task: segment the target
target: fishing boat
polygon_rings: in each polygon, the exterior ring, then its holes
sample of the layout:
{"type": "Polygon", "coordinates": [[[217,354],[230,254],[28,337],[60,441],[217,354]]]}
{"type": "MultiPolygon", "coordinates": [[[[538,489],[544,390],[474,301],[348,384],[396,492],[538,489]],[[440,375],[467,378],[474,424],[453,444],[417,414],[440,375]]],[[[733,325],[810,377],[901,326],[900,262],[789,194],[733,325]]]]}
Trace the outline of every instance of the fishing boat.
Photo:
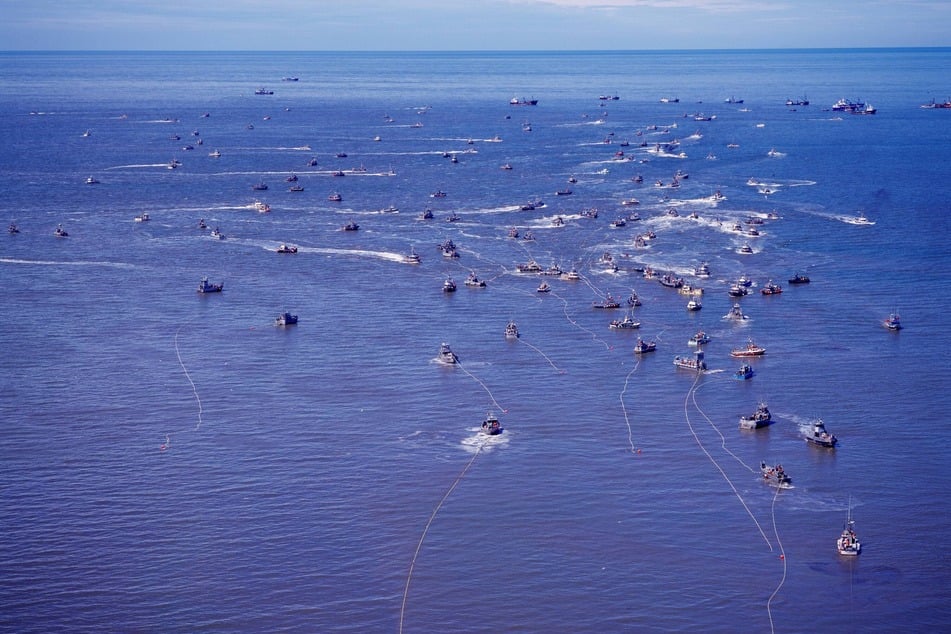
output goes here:
{"type": "Polygon", "coordinates": [[[810,283],[810,278],[797,272],[793,277],[788,279],[788,284],[806,284],[810,283]]]}
{"type": "Polygon", "coordinates": [[[574,268],[573,268],[566,272],[561,275],[561,279],[569,281],[580,281],[581,277],[578,271],[574,268]]]}
{"type": "Polygon", "coordinates": [[[609,292],[603,300],[594,301],[591,305],[595,308],[602,309],[615,309],[620,307],[620,304],[609,292]]]}
{"type": "Polygon", "coordinates": [[[226,239],[224,235],[217,226],[211,231],[210,235],[213,239],[222,240],[226,239]]]}
{"type": "Polygon", "coordinates": [[[359,225],[354,221],[350,221],[343,227],[344,231],[355,231],[359,230],[359,225]]]}
{"type": "Polygon", "coordinates": [[[451,293],[456,292],[457,288],[455,283],[451,277],[449,277],[444,281],[442,289],[444,293],[451,293]]]}
{"type": "Polygon", "coordinates": [[[209,282],[207,277],[203,277],[201,280],[197,289],[197,292],[202,293],[212,293],[221,292],[223,289],[223,283],[219,283],[215,284],[209,282]]]}
{"type": "Polygon", "coordinates": [[[744,314],[743,314],[741,306],[737,303],[734,304],[728,313],[724,317],[725,319],[740,320],[745,320],[749,318],[744,314]]]}
{"type": "Polygon", "coordinates": [[[634,290],[632,289],[631,293],[627,300],[628,306],[634,307],[641,306],[642,302],[634,290]]]}
{"type": "Polygon", "coordinates": [[[268,190],[268,186],[266,183],[260,182],[259,183],[253,184],[251,187],[252,190],[257,191],[264,191],[268,190]]]}
{"type": "Polygon", "coordinates": [[[504,334],[506,339],[518,339],[520,336],[517,325],[514,321],[509,321],[505,328],[504,334]]]}
{"type": "Polygon", "coordinates": [[[8,227],[8,233],[12,235],[12,234],[16,234],[20,232],[20,230],[16,224],[15,222],[11,222],[9,226],[8,227]]]}
{"type": "Polygon", "coordinates": [[[429,220],[434,218],[434,215],[431,209],[427,208],[420,214],[419,218],[423,220],[429,220]]]}
{"type": "Polygon", "coordinates": [[[516,266],[516,271],[522,273],[539,273],[543,270],[542,266],[532,259],[526,263],[518,264],[516,266]]]}
{"type": "Polygon", "coordinates": [[[328,201],[335,202],[341,202],[343,199],[341,194],[336,192],[329,194],[328,197],[328,201]]]}
{"type": "Polygon", "coordinates": [[[613,329],[626,330],[638,329],[641,325],[640,322],[635,321],[629,313],[621,320],[614,320],[609,323],[609,328],[613,329]]]}
{"type": "Polygon", "coordinates": [[[761,356],[766,353],[766,349],[760,346],[757,346],[750,337],[745,347],[741,348],[735,348],[729,353],[733,357],[748,357],[761,356]]]}
{"type": "Polygon", "coordinates": [[[829,448],[834,448],[837,443],[837,438],[826,430],[824,423],[821,419],[817,418],[813,423],[811,433],[805,436],[805,440],[811,444],[822,447],[829,448]]]}
{"type": "Polygon", "coordinates": [[[695,267],[694,274],[699,277],[710,277],[711,273],[708,263],[704,262],[695,267]]]}
{"type": "Polygon", "coordinates": [[[280,314],[275,320],[275,325],[282,326],[293,325],[298,323],[298,316],[285,311],[280,314]]]}
{"type": "Polygon", "coordinates": [[[445,342],[441,344],[437,359],[441,363],[449,365],[450,364],[455,364],[459,362],[458,356],[453,352],[448,344],[445,342]]]}
{"type": "Polygon", "coordinates": [[[857,556],[861,551],[861,544],[858,539],[854,527],[854,521],[851,516],[851,501],[850,499],[847,521],[842,532],[836,542],[836,547],[839,554],[846,556],[857,556]]]}
{"type": "Polygon", "coordinates": [[[482,288],[486,288],[486,282],[478,278],[474,271],[470,271],[464,283],[467,287],[482,288]]]}
{"type": "Polygon", "coordinates": [[[490,412],[489,412],[482,424],[483,433],[487,435],[499,435],[503,430],[498,419],[490,412]]]}
{"type": "Polygon", "coordinates": [[[699,349],[694,352],[694,357],[677,355],[672,362],[677,368],[690,370],[700,373],[704,372],[707,368],[704,358],[704,354],[703,350],[699,349]]]}
{"type": "Polygon", "coordinates": [[[900,315],[897,313],[891,313],[883,322],[884,327],[890,330],[897,331],[903,327],[900,320],[900,315]]]}
{"type": "Polygon", "coordinates": [[[741,297],[746,296],[749,292],[748,288],[737,283],[732,283],[728,290],[728,295],[732,297],[741,297]]]}
{"type": "Polygon", "coordinates": [[[659,283],[664,286],[669,288],[673,288],[680,289],[684,284],[684,280],[675,276],[671,273],[666,273],[659,279],[659,283]]]}
{"type": "Polygon", "coordinates": [[[753,368],[748,364],[742,364],[737,371],[733,373],[733,378],[737,380],[747,380],[752,378],[754,374],[753,368]]]}
{"type": "Polygon", "coordinates": [[[651,352],[656,351],[656,343],[652,341],[650,342],[645,342],[639,337],[633,349],[634,354],[642,354],[651,352]]]}
{"type": "Polygon", "coordinates": [[[764,481],[773,486],[780,488],[791,488],[792,484],[791,478],[784,470],[780,463],[772,467],[768,466],[766,462],[762,460],[761,465],[761,471],[764,481]]]}
{"type": "Polygon", "coordinates": [[[410,264],[421,264],[421,259],[419,255],[415,250],[416,249],[412,247],[410,253],[404,256],[404,262],[410,264]]]}
{"type": "Polygon", "coordinates": [[[150,219],[150,215],[146,212],[144,212],[134,217],[134,221],[137,222],[148,222],[150,219]]]}
{"type": "Polygon", "coordinates": [[[68,232],[63,228],[61,224],[59,224],[54,231],[54,236],[60,238],[64,238],[69,236],[68,232]]]}
{"type": "Polygon", "coordinates": [[[741,416],[739,420],[739,429],[755,429],[767,426],[773,423],[770,411],[765,403],[761,402],[758,405],[756,410],[750,415],[746,416],[741,416]]]}
{"type": "Polygon", "coordinates": [[[710,342],[711,338],[702,330],[700,330],[692,336],[688,341],[688,345],[693,346],[701,346],[705,344],[710,342]]]}
{"type": "Polygon", "coordinates": [[[99,184],[100,182],[99,180],[92,176],[88,176],[86,180],[86,184],[91,184],[89,185],[95,184],[99,184]]]}
{"type": "Polygon", "coordinates": [[[296,246],[283,243],[277,247],[276,252],[286,254],[295,254],[298,252],[298,248],[296,246]]]}
{"type": "Polygon", "coordinates": [[[543,281],[536,289],[536,292],[541,293],[547,293],[551,291],[551,287],[548,283],[543,281]]]}
{"type": "Polygon", "coordinates": [[[702,304],[699,300],[695,299],[690,299],[686,305],[686,309],[691,312],[701,310],[702,308],[702,304]]]}

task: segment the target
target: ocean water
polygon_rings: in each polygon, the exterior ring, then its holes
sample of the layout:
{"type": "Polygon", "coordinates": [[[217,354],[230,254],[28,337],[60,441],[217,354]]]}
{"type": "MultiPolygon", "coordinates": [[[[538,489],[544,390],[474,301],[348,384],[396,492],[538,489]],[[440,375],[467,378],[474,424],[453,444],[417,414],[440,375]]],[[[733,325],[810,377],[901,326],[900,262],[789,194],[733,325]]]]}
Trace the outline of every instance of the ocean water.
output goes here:
{"type": "Polygon", "coordinates": [[[950,623],[946,436],[949,430],[948,291],[951,111],[918,107],[946,95],[951,50],[604,53],[0,53],[0,160],[6,217],[21,230],[0,240],[0,422],[0,630],[12,632],[631,632],[939,631],[950,623]],[[698,328],[710,333],[703,376],[672,366],[698,328]],[[643,276],[647,267],[704,288],[701,311],[686,312],[686,297],[643,276]],[[740,362],[728,353],[751,339],[768,349],[748,382],[730,378],[740,362]],[[529,260],[579,271],[579,282],[547,277],[552,293],[536,293],[541,277],[515,271],[529,260]],[[851,507],[864,552],[855,559],[840,558],[833,546],[851,507]],[[636,333],[608,329],[632,288],[642,299],[636,333]],[[755,281],[740,324],[723,318],[735,301],[726,291],[741,274],[755,281]],[[840,439],[834,451],[808,446],[803,435],[816,416],[840,439]],[[761,481],[759,462],[783,463],[795,486],[779,491],[761,481]],[[751,433],[736,423],[765,401],[776,423],[751,433]],[[841,97],[866,100],[879,110],[872,117],[830,111],[841,97]],[[490,410],[502,420],[503,434],[487,439],[479,426],[490,410]],[[455,368],[433,362],[442,341],[462,358],[455,368]],[[638,336],[657,343],[657,352],[637,357],[631,352],[638,336]],[[203,276],[225,285],[221,294],[195,293],[203,276]],[[591,307],[609,293],[623,301],[618,311],[591,307]],[[301,317],[296,327],[272,325],[284,309],[301,317]],[[899,311],[906,328],[891,333],[881,320],[899,311]],[[453,239],[461,257],[443,258],[436,245],[453,239]],[[484,289],[461,285],[470,270],[488,282],[484,289]],[[522,331],[518,342],[502,337],[509,319],[522,331]],[[758,293],[770,279],[785,287],[779,296],[758,293]],[[609,222],[636,211],[641,219],[613,229],[609,222]],[[796,271],[811,276],[809,285],[786,285],[796,271]],[[281,242],[299,246],[296,255],[274,253],[281,242]],[[785,100],[806,95],[810,106],[786,107],[785,100]],[[511,106],[512,97],[538,99],[537,106],[511,106]],[[460,285],[454,295],[441,292],[449,275],[460,285]],[[657,237],[638,248],[634,236],[649,231],[657,237]],[[710,278],[692,275],[699,263],[709,262],[710,278]],[[402,260],[415,247],[421,266],[402,260]],[[293,173],[304,191],[288,192],[293,173]],[[600,263],[607,251],[619,269],[600,263]]]}

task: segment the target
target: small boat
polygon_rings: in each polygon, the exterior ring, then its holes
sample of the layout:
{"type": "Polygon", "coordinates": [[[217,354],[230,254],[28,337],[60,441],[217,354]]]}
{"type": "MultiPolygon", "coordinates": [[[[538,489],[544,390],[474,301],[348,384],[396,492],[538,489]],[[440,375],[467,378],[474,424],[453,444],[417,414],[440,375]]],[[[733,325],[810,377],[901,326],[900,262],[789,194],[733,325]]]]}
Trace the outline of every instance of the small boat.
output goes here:
{"type": "Polygon", "coordinates": [[[627,299],[628,306],[635,307],[643,305],[640,299],[637,295],[633,288],[630,295],[627,299]]]}
{"type": "Polygon", "coordinates": [[[350,221],[343,227],[344,231],[355,231],[359,230],[359,225],[354,221],[350,221]]]}
{"type": "Polygon", "coordinates": [[[807,106],[811,103],[806,96],[804,96],[797,99],[787,99],[785,103],[786,106],[807,106]]]}
{"type": "Polygon", "coordinates": [[[343,200],[342,196],[340,193],[334,192],[335,193],[331,193],[328,197],[328,201],[337,202],[339,202],[343,200]]]}
{"type": "Polygon", "coordinates": [[[810,283],[810,278],[797,272],[793,277],[788,279],[788,284],[806,284],[810,283]]]}
{"type": "Polygon", "coordinates": [[[604,309],[615,309],[620,307],[620,303],[609,293],[608,293],[603,300],[594,301],[592,304],[593,308],[604,309]]]}
{"type": "Polygon", "coordinates": [[[146,212],[141,213],[141,214],[134,217],[134,221],[137,222],[148,222],[150,219],[150,215],[146,212]]]}
{"type": "Polygon", "coordinates": [[[91,176],[86,179],[85,183],[90,185],[95,184],[99,184],[100,182],[99,180],[92,176],[91,176]]]}
{"type": "Polygon", "coordinates": [[[486,418],[482,424],[483,433],[487,435],[499,435],[503,430],[497,418],[491,412],[487,414],[486,418]]]}
{"type": "Polygon", "coordinates": [[[681,295],[693,297],[701,297],[704,293],[704,289],[701,287],[694,287],[685,283],[678,291],[681,295]]]}
{"type": "Polygon", "coordinates": [[[509,101],[510,105],[519,106],[534,106],[538,104],[538,100],[534,98],[528,99],[514,97],[509,101]]]}
{"type": "Polygon", "coordinates": [[[221,156],[221,152],[217,149],[209,153],[209,157],[216,158],[220,158],[221,156]]]}
{"type": "Polygon", "coordinates": [[[536,292],[541,293],[547,293],[551,291],[551,287],[548,283],[543,281],[538,287],[537,286],[536,292]]]}
{"type": "Polygon", "coordinates": [[[531,231],[527,231],[522,235],[522,239],[526,241],[534,241],[535,239],[534,235],[531,231]]]}
{"type": "Polygon", "coordinates": [[[419,218],[425,220],[429,220],[434,218],[434,215],[431,209],[427,208],[420,214],[419,218]]]}
{"type": "Polygon", "coordinates": [[[20,230],[16,224],[15,222],[11,222],[9,226],[8,227],[8,233],[12,235],[12,234],[16,234],[20,232],[20,230]]]}
{"type": "Polygon", "coordinates": [[[447,196],[446,192],[445,192],[441,190],[438,190],[430,194],[430,197],[435,198],[444,198],[447,196]]]}
{"type": "Polygon", "coordinates": [[[289,191],[292,192],[300,192],[304,191],[304,187],[298,184],[289,187],[289,191]]]}
{"type": "Polygon", "coordinates": [[[806,441],[817,446],[829,448],[834,448],[837,443],[837,438],[826,430],[824,423],[821,419],[817,418],[813,423],[812,429],[811,433],[805,436],[806,441]]]}
{"type": "Polygon", "coordinates": [[[64,238],[69,236],[68,232],[63,228],[61,224],[59,224],[54,231],[54,236],[60,238],[64,238]]]}
{"type": "Polygon", "coordinates": [[[704,358],[704,351],[699,349],[694,352],[694,357],[684,356],[676,356],[673,361],[673,363],[677,368],[690,370],[700,373],[704,372],[707,368],[704,358]]]}
{"type": "Polygon", "coordinates": [[[699,300],[695,299],[690,299],[686,305],[686,309],[689,311],[698,311],[702,309],[702,304],[699,300]]]}
{"type": "Polygon", "coordinates": [[[273,95],[275,91],[267,89],[263,88],[259,88],[254,91],[255,96],[256,95],[273,95]]]}
{"type": "Polygon", "coordinates": [[[663,286],[677,289],[681,288],[684,284],[683,278],[679,278],[671,273],[666,273],[659,279],[659,283],[663,286]]]}
{"type": "Polygon", "coordinates": [[[656,351],[656,343],[652,341],[650,342],[645,342],[639,337],[633,349],[634,354],[642,354],[656,351]]]}
{"type": "Polygon", "coordinates": [[[520,234],[517,227],[513,227],[508,230],[508,237],[513,238],[518,238],[520,234]]]}
{"type": "Polygon", "coordinates": [[[220,230],[217,226],[211,231],[210,236],[214,239],[220,240],[224,240],[225,236],[220,230]]]}
{"type": "Polygon", "coordinates": [[[779,294],[783,291],[782,287],[778,285],[773,283],[771,279],[760,289],[761,295],[770,295],[779,294]]]}
{"type": "Polygon", "coordinates": [[[525,263],[516,265],[516,271],[522,273],[538,273],[542,272],[543,268],[533,259],[525,263]]]}
{"type": "Polygon", "coordinates": [[[784,470],[781,464],[778,464],[773,467],[768,466],[765,461],[761,461],[761,471],[764,481],[773,486],[780,488],[791,488],[792,484],[792,480],[784,470]]]}
{"type": "Polygon", "coordinates": [[[574,268],[573,268],[566,272],[561,275],[561,279],[568,281],[580,281],[581,277],[578,271],[574,268]]]}
{"type": "Polygon", "coordinates": [[[291,174],[291,175],[285,178],[285,182],[298,182],[299,178],[296,174],[291,174]]]}
{"type": "Polygon", "coordinates": [[[733,373],[733,378],[737,380],[747,380],[752,378],[754,374],[752,367],[748,364],[742,364],[737,371],[733,373]]]}
{"type": "Polygon", "coordinates": [[[298,248],[293,245],[288,245],[282,242],[277,248],[275,252],[285,254],[295,254],[298,252],[298,248]]]}
{"type": "Polygon", "coordinates": [[[610,329],[629,330],[640,328],[641,324],[640,322],[634,320],[630,314],[628,314],[621,320],[614,320],[610,322],[609,327],[610,329]]]}
{"type": "Polygon", "coordinates": [[[711,273],[709,266],[706,262],[702,262],[702,263],[695,267],[694,274],[699,277],[710,277],[711,273]]]}
{"type": "Polygon", "coordinates": [[[459,358],[451,349],[448,343],[442,343],[437,358],[438,361],[444,364],[455,364],[459,362],[459,358]]]}
{"type": "Polygon", "coordinates": [[[563,196],[572,195],[573,191],[569,188],[563,188],[565,189],[558,190],[554,193],[559,196],[563,196]]]}
{"type": "Polygon", "coordinates": [[[514,321],[509,321],[505,328],[505,337],[508,339],[516,339],[520,337],[517,325],[514,321]]]}
{"type": "Polygon", "coordinates": [[[742,311],[740,304],[734,303],[732,307],[728,313],[724,317],[725,319],[740,320],[745,320],[749,318],[742,311]]]}
{"type": "Polygon", "coordinates": [[[711,341],[711,339],[702,329],[689,338],[688,345],[693,346],[701,346],[711,341]]]}
{"type": "Polygon", "coordinates": [[[486,287],[486,282],[478,278],[474,271],[470,271],[464,283],[468,287],[482,288],[486,287]]]}
{"type": "Polygon", "coordinates": [[[255,201],[254,206],[255,210],[261,213],[268,213],[272,210],[269,204],[259,201],[255,201]]]}
{"type": "Polygon", "coordinates": [[[737,249],[737,253],[742,254],[753,254],[754,251],[749,243],[745,243],[737,249]]]}
{"type": "Polygon", "coordinates": [[[903,328],[901,323],[899,313],[891,313],[883,322],[884,327],[890,330],[897,331],[903,328]]]}
{"type": "Polygon", "coordinates": [[[761,356],[766,353],[766,349],[760,346],[757,346],[750,337],[747,344],[744,348],[735,348],[729,353],[733,357],[746,357],[761,356]]]}
{"type": "Polygon", "coordinates": [[[442,289],[444,293],[452,293],[456,291],[457,287],[455,283],[451,277],[449,277],[444,281],[442,289]]]}
{"type": "Polygon", "coordinates": [[[214,284],[209,282],[207,277],[203,277],[201,280],[197,289],[197,292],[202,293],[212,293],[221,292],[223,289],[223,283],[214,284]]]}
{"type": "Polygon", "coordinates": [[[724,103],[731,104],[743,104],[745,100],[741,99],[736,99],[736,98],[732,96],[726,99],[725,99],[724,103]]]}
{"type": "Polygon", "coordinates": [[[257,191],[264,191],[268,189],[268,185],[266,183],[260,182],[258,183],[252,184],[251,189],[257,191]]]}
{"type": "Polygon", "coordinates": [[[453,212],[452,211],[448,217],[447,215],[446,221],[451,223],[459,221],[460,219],[459,215],[454,211],[453,212]]]}
{"type": "Polygon", "coordinates": [[[275,320],[275,325],[282,326],[293,325],[298,323],[298,316],[292,314],[288,312],[282,312],[275,320]]]}
{"type": "Polygon", "coordinates": [[[419,255],[415,250],[416,249],[412,247],[410,253],[404,256],[404,262],[410,264],[421,264],[421,259],[419,255]]]}
{"type": "Polygon", "coordinates": [[[621,228],[626,226],[627,222],[625,218],[619,217],[611,222],[610,225],[613,228],[621,228]]]}
{"type": "Polygon", "coordinates": [[[755,429],[767,426],[773,423],[770,411],[765,403],[761,402],[753,413],[747,416],[741,416],[739,420],[739,429],[755,429]]]}
{"type": "Polygon", "coordinates": [[[748,294],[749,292],[748,288],[737,283],[733,283],[728,290],[728,295],[732,297],[742,297],[748,294]]]}
{"type": "Polygon", "coordinates": [[[856,535],[854,528],[854,521],[851,516],[851,499],[846,523],[840,536],[836,541],[836,547],[839,554],[846,556],[857,556],[861,550],[861,544],[856,535]]]}

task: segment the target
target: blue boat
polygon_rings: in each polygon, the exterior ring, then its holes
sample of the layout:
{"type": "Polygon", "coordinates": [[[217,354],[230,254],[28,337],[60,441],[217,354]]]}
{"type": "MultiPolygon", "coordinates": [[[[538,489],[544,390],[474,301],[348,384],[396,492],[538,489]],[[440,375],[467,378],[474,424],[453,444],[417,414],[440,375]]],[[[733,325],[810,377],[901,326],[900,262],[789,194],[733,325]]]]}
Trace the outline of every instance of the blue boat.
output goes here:
{"type": "Polygon", "coordinates": [[[747,364],[743,364],[733,375],[733,378],[737,380],[745,380],[750,379],[754,376],[754,372],[751,366],[747,364]]]}

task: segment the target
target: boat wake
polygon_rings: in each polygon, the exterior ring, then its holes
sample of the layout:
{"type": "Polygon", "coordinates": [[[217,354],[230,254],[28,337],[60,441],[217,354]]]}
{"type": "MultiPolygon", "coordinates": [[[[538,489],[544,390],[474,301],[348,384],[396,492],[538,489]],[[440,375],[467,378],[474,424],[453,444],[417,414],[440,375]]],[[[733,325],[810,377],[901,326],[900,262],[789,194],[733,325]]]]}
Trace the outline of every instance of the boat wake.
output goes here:
{"type": "Polygon", "coordinates": [[[102,261],[59,261],[31,260],[12,258],[0,258],[0,263],[7,264],[50,266],[98,266],[125,269],[136,269],[136,265],[126,263],[102,261]]]}
{"type": "Polygon", "coordinates": [[[466,430],[474,433],[473,435],[466,437],[459,443],[466,451],[471,453],[486,452],[496,448],[503,448],[509,444],[511,436],[507,430],[495,435],[489,436],[482,432],[481,427],[473,427],[466,430]]]}

